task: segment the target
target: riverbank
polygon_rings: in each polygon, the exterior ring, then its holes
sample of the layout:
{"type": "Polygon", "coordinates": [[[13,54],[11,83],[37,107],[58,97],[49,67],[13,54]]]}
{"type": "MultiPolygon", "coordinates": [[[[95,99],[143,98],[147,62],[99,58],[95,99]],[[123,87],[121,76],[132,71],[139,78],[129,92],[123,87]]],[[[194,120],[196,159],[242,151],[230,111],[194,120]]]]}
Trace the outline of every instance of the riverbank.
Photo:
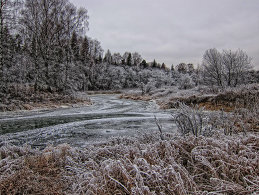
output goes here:
{"type": "Polygon", "coordinates": [[[91,102],[89,98],[88,99],[86,94],[81,93],[77,93],[74,95],[70,95],[54,92],[40,91],[42,92],[35,92],[30,88],[23,88],[18,90],[20,91],[16,91],[14,87],[13,89],[9,89],[9,91],[8,92],[4,94],[0,94],[1,99],[0,106],[0,112],[13,111],[23,110],[46,109],[50,109],[62,107],[71,107],[77,105],[89,105],[92,103],[91,102]]]}
{"type": "Polygon", "coordinates": [[[0,148],[0,194],[115,194],[190,194],[251,194],[255,194],[259,193],[259,181],[258,172],[259,168],[258,164],[259,158],[257,154],[258,150],[259,136],[255,134],[250,134],[246,137],[240,136],[220,136],[216,138],[197,137],[166,137],[166,140],[161,141],[158,136],[153,134],[133,138],[119,137],[113,138],[106,142],[93,144],[85,148],[76,148],[65,144],[54,147],[50,146],[41,151],[32,149],[28,146],[18,147],[8,145],[0,148]]]}
{"type": "MultiPolygon", "coordinates": [[[[237,88],[229,89],[222,91],[216,91],[215,89],[203,88],[196,88],[189,90],[179,90],[173,87],[172,88],[158,89],[153,91],[148,94],[143,94],[139,91],[133,91],[130,93],[121,94],[120,98],[125,99],[141,100],[146,101],[155,100],[161,109],[167,109],[178,108],[181,103],[193,107],[206,110],[212,112],[216,111],[216,112],[220,111],[222,114],[220,115],[226,115],[227,123],[232,124],[231,128],[238,132],[245,131],[259,132],[259,117],[258,119],[259,111],[259,84],[254,84],[237,88]]],[[[217,117],[219,121],[221,117],[217,117]]]]}
{"type": "Polygon", "coordinates": [[[214,89],[204,88],[197,88],[186,90],[180,90],[175,87],[164,88],[155,90],[147,94],[143,94],[138,90],[127,92],[121,95],[120,98],[124,99],[141,100],[146,101],[155,100],[162,109],[166,109],[177,108],[178,103],[180,102],[190,106],[193,105],[198,105],[199,107],[203,107],[207,110],[213,111],[217,111],[222,110],[226,112],[231,112],[238,108],[250,108],[259,103],[259,84],[253,84],[255,85],[245,86],[240,88],[228,89],[223,91],[219,91],[214,89]]]}

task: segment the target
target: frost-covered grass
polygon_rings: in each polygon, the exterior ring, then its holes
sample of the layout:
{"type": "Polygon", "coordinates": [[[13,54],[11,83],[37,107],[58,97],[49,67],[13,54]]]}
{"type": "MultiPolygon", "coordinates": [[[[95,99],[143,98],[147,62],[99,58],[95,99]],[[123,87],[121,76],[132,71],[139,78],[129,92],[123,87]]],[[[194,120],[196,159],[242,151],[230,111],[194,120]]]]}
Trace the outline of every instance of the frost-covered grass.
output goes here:
{"type": "Polygon", "coordinates": [[[32,86],[28,85],[29,86],[17,85],[19,86],[14,85],[10,85],[4,94],[0,92],[0,100],[1,98],[0,107],[0,112],[12,111],[23,110],[44,109],[61,107],[62,106],[70,106],[78,104],[79,105],[87,105],[91,104],[90,99],[88,99],[85,93],[81,93],[77,92],[73,94],[63,94],[58,92],[54,92],[42,91],[35,92],[32,86]]]}
{"type": "Polygon", "coordinates": [[[161,104],[161,107],[166,108],[170,108],[175,107],[174,103],[179,101],[188,105],[192,104],[196,104],[207,103],[209,102],[216,106],[225,105],[225,107],[229,107],[233,110],[236,107],[245,107],[249,106],[248,104],[254,103],[258,103],[259,91],[259,84],[253,84],[249,85],[246,85],[233,88],[222,89],[217,87],[204,86],[200,86],[190,89],[180,89],[176,86],[166,86],[158,88],[155,88],[148,92],[149,93],[142,94],[140,90],[130,90],[121,95],[121,98],[132,99],[146,100],[153,99],[157,100],[157,102],[161,104]]]}
{"type": "Polygon", "coordinates": [[[178,87],[176,86],[162,86],[164,87],[156,88],[152,88],[149,92],[144,94],[139,90],[135,89],[136,90],[129,90],[125,92],[120,96],[121,98],[132,99],[136,98],[140,100],[156,99],[156,100],[161,101],[165,101],[165,102],[171,99],[171,98],[184,97],[189,97],[200,93],[198,89],[198,88],[189,89],[183,90],[185,89],[178,89],[178,87]]]}
{"type": "Polygon", "coordinates": [[[179,91],[167,89],[160,92],[154,92],[151,97],[157,99],[161,106],[162,107],[167,109],[170,108],[175,108],[177,103],[180,102],[184,103],[188,105],[195,104],[201,106],[199,107],[204,107],[208,110],[219,110],[223,109],[225,111],[232,111],[238,108],[246,108],[250,109],[259,104],[259,84],[254,84],[250,85],[247,85],[236,88],[232,88],[221,90],[223,89],[211,89],[208,87],[200,87],[194,88],[190,90],[181,90],[179,91]]]}
{"type": "MultiPolygon", "coordinates": [[[[197,87],[192,89],[184,90],[180,90],[175,87],[168,87],[157,89],[152,91],[147,94],[143,95],[138,91],[132,91],[128,93],[121,95],[120,98],[132,99],[137,100],[155,100],[159,104],[161,108],[166,109],[176,108],[179,109],[179,104],[185,104],[193,108],[197,107],[202,108],[209,111],[216,111],[213,113],[207,113],[210,120],[209,122],[217,128],[224,128],[226,134],[231,134],[232,132],[249,131],[259,131],[259,84],[252,84],[250,85],[239,86],[238,88],[229,88],[224,90],[217,88],[201,87],[197,87]]],[[[190,108],[189,113],[193,112],[190,108]]]]}
{"type": "Polygon", "coordinates": [[[75,148],[68,145],[60,145],[56,147],[50,146],[41,151],[26,146],[18,147],[8,145],[0,148],[0,194],[96,194],[100,195],[113,194],[223,194],[255,194],[259,193],[259,157],[258,153],[259,145],[259,134],[250,134],[244,137],[240,136],[231,137],[225,136],[220,136],[211,138],[201,137],[173,137],[168,134],[164,136],[165,140],[161,141],[158,135],[143,135],[136,138],[114,138],[104,143],[99,143],[94,145],[90,145],[86,148],[75,148]]]}

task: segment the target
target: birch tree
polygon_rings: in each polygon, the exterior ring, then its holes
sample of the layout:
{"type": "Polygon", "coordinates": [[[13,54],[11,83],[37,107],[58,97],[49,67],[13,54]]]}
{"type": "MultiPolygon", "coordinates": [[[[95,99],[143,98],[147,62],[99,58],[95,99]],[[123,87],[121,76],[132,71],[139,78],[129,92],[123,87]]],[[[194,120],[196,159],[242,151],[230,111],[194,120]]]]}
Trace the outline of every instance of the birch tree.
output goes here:
{"type": "Polygon", "coordinates": [[[66,89],[68,81],[69,67],[71,63],[72,54],[70,42],[73,32],[79,35],[83,35],[88,26],[88,19],[87,10],[82,8],[78,9],[72,4],[66,0],[26,0],[22,14],[22,18],[21,22],[23,26],[22,30],[26,40],[35,40],[35,44],[38,49],[37,61],[41,63],[35,67],[36,72],[43,72],[44,80],[47,88],[50,92],[54,84],[53,73],[52,75],[53,67],[53,62],[57,61],[56,54],[57,48],[62,49],[61,54],[63,54],[63,62],[65,67],[63,72],[64,76],[64,86],[66,89]]]}

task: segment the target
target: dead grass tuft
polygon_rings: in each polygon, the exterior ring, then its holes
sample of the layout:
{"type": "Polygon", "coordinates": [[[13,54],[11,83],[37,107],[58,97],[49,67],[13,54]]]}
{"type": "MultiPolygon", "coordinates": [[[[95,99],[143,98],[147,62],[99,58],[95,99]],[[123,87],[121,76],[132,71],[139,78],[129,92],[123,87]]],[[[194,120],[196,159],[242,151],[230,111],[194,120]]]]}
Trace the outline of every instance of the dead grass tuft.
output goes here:
{"type": "Polygon", "coordinates": [[[121,94],[119,98],[122,99],[126,99],[137,100],[148,101],[152,100],[152,97],[147,95],[135,95],[127,94],[123,94],[122,96],[121,94]]]}
{"type": "Polygon", "coordinates": [[[155,138],[149,139],[147,135],[137,139],[129,138],[115,138],[106,143],[90,146],[84,149],[73,148],[67,145],[60,145],[56,147],[48,147],[42,151],[23,147],[5,146],[0,149],[1,153],[0,168],[0,194],[96,194],[100,195],[109,194],[206,194],[210,192],[212,194],[254,194],[259,193],[259,159],[258,155],[259,141],[259,136],[256,134],[252,134],[245,137],[220,137],[216,138],[194,137],[177,137],[173,139],[166,137],[164,141],[155,138]]]}

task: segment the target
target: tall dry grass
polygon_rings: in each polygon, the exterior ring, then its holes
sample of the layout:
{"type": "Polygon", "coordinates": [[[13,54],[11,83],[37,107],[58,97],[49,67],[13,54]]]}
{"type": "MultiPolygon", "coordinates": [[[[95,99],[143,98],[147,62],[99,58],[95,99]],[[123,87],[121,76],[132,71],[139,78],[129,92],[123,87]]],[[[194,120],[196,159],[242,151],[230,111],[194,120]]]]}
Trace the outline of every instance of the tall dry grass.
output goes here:
{"type": "Polygon", "coordinates": [[[4,146],[0,148],[1,159],[0,162],[0,194],[96,194],[100,195],[115,194],[236,194],[259,194],[259,136],[256,134],[250,134],[245,137],[234,137],[220,136],[216,138],[196,137],[189,136],[184,138],[180,137],[172,138],[165,134],[165,140],[161,141],[159,136],[149,135],[144,135],[138,138],[114,138],[104,143],[95,144],[83,149],[72,147],[68,145],[60,145],[56,147],[50,146],[41,151],[27,147],[4,146]]]}

